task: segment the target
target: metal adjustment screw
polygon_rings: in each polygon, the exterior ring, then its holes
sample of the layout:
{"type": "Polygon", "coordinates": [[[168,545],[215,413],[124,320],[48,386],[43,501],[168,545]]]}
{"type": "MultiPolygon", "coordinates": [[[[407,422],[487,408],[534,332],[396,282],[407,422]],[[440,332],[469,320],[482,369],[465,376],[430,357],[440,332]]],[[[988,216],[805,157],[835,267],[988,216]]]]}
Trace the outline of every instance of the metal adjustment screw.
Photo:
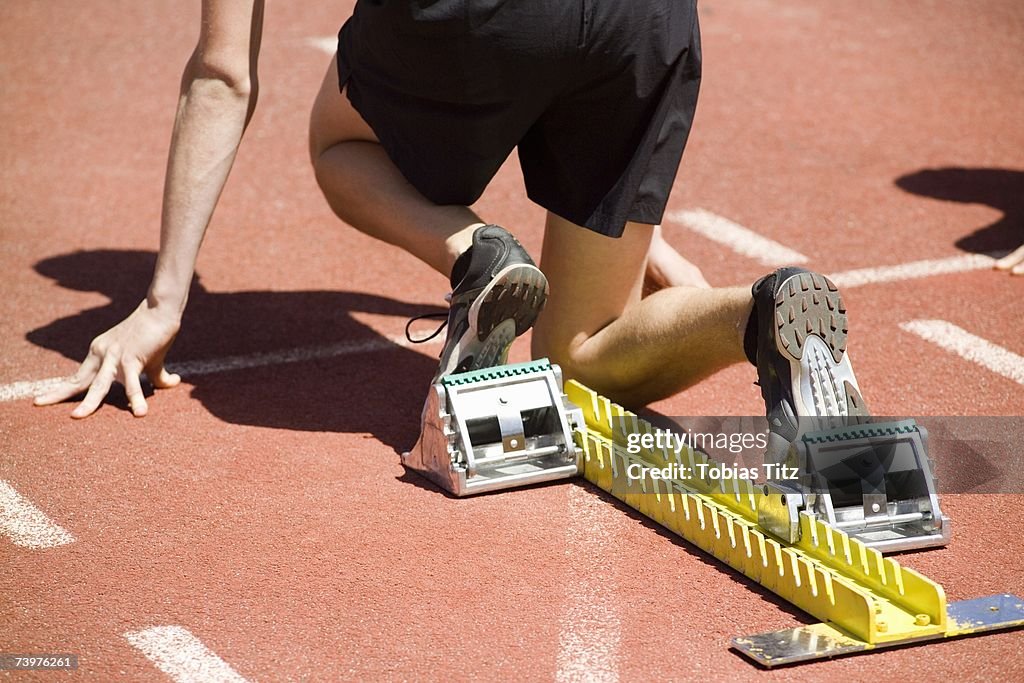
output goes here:
{"type": "Polygon", "coordinates": [[[881,506],[877,503],[873,503],[871,507],[872,511],[876,513],[880,512],[881,506]]]}

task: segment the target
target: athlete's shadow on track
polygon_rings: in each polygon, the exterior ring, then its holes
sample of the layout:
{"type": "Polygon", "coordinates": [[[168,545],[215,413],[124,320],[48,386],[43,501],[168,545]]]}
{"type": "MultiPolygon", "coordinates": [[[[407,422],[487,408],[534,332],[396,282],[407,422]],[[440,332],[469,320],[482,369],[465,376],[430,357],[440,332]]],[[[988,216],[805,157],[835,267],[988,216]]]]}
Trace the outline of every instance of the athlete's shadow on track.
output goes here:
{"type": "Polygon", "coordinates": [[[895,181],[896,185],[906,191],[917,195],[961,203],[985,204],[1003,212],[1003,216],[993,224],[979,228],[955,243],[962,250],[975,253],[994,253],[1007,252],[1018,247],[1024,240],[1024,171],[990,168],[973,168],[949,167],[938,169],[927,169],[902,176],[895,181]]]}
{"type": "MultiPolygon", "coordinates": [[[[183,377],[193,386],[192,393],[214,416],[231,423],[304,431],[366,433],[401,452],[412,446],[419,432],[419,416],[432,373],[436,370],[435,345],[423,353],[388,343],[380,334],[352,317],[351,312],[386,315],[406,318],[429,311],[422,306],[362,293],[338,291],[257,291],[222,293],[207,291],[197,279],[193,281],[182,329],[168,357],[168,365],[280,351],[350,345],[356,350],[320,359],[183,377]]],[[[63,287],[84,292],[98,292],[111,299],[108,304],[56,320],[27,334],[28,341],[81,362],[92,339],[124,318],[142,299],[155,262],[155,253],[141,251],[98,250],[77,252],[45,259],[34,266],[37,271],[63,287]]],[[[123,392],[113,395],[108,402],[127,410],[123,392]]]]}

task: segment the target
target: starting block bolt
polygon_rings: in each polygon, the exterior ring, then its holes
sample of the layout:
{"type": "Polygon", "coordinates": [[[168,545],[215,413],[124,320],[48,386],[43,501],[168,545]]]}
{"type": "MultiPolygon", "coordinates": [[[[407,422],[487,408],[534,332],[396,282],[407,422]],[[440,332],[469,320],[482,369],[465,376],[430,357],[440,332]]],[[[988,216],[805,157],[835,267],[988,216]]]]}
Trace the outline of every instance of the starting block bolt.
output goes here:
{"type": "Polygon", "coordinates": [[[887,622],[883,620],[877,620],[876,625],[878,632],[883,633],[887,632],[888,628],[887,622]]]}
{"type": "Polygon", "coordinates": [[[879,504],[877,503],[873,503],[871,507],[873,512],[877,513],[879,512],[881,508],[879,504]]]}
{"type": "Polygon", "coordinates": [[[917,614],[915,618],[915,622],[917,626],[926,626],[930,624],[931,620],[929,616],[925,614],[917,614]]]}

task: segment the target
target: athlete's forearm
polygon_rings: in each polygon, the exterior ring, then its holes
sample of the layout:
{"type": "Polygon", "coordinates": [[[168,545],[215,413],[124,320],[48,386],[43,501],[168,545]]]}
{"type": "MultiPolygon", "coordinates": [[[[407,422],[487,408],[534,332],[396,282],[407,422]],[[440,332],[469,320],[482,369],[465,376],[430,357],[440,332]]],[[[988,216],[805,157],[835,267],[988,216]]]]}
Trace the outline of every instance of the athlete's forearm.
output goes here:
{"type": "Polygon", "coordinates": [[[164,188],[159,256],[148,296],[149,304],[179,318],[184,309],[199,250],[208,225],[231,168],[247,122],[255,103],[255,93],[248,81],[238,82],[197,65],[197,59],[193,58],[185,70],[171,142],[164,188]]]}
{"type": "Polygon", "coordinates": [[[164,188],[159,257],[147,298],[150,306],[179,318],[184,309],[199,250],[208,225],[233,163],[242,135],[255,107],[257,92],[257,63],[262,33],[264,0],[202,0],[200,34],[196,49],[185,68],[170,149],[164,188]]]}

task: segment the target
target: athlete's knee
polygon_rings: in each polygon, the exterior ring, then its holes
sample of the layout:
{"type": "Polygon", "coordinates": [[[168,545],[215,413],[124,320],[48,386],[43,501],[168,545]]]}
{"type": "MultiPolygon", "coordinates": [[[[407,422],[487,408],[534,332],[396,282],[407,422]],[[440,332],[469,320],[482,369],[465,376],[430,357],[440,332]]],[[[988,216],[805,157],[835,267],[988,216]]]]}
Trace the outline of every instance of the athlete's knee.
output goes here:
{"type": "Polygon", "coordinates": [[[352,212],[354,203],[358,203],[358,188],[353,186],[352,178],[346,176],[343,160],[343,156],[337,148],[345,143],[338,143],[322,148],[311,143],[310,158],[315,180],[323,196],[334,213],[343,220],[351,223],[354,219],[352,212]]]}
{"type": "Polygon", "coordinates": [[[331,145],[329,144],[325,129],[325,121],[324,113],[321,109],[321,98],[318,97],[311,111],[308,129],[308,146],[309,160],[315,172],[322,163],[321,157],[331,145]]]}
{"type": "Polygon", "coordinates": [[[585,359],[581,351],[582,344],[585,340],[585,335],[570,336],[565,334],[566,330],[554,325],[547,325],[543,313],[533,330],[531,341],[531,353],[533,358],[546,358],[560,367],[564,379],[582,379],[587,374],[585,359]]]}
{"type": "Polygon", "coordinates": [[[323,150],[311,140],[309,152],[311,164],[317,184],[323,192],[327,181],[330,162],[325,156],[329,148],[323,150]]]}
{"type": "Polygon", "coordinates": [[[531,351],[533,358],[546,358],[560,367],[564,380],[574,379],[606,395],[624,399],[631,396],[631,392],[638,386],[639,373],[632,363],[617,354],[602,353],[592,337],[584,332],[568,330],[554,326],[547,328],[538,322],[539,329],[535,327],[532,338],[531,351]]]}
{"type": "Polygon", "coordinates": [[[311,136],[309,153],[310,155],[310,161],[317,185],[324,195],[330,198],[329,188],[330,184],[329,178],[330,174],[330,161],[327,154],[329,148],[322,148],[313,141],[311,136]]]}

